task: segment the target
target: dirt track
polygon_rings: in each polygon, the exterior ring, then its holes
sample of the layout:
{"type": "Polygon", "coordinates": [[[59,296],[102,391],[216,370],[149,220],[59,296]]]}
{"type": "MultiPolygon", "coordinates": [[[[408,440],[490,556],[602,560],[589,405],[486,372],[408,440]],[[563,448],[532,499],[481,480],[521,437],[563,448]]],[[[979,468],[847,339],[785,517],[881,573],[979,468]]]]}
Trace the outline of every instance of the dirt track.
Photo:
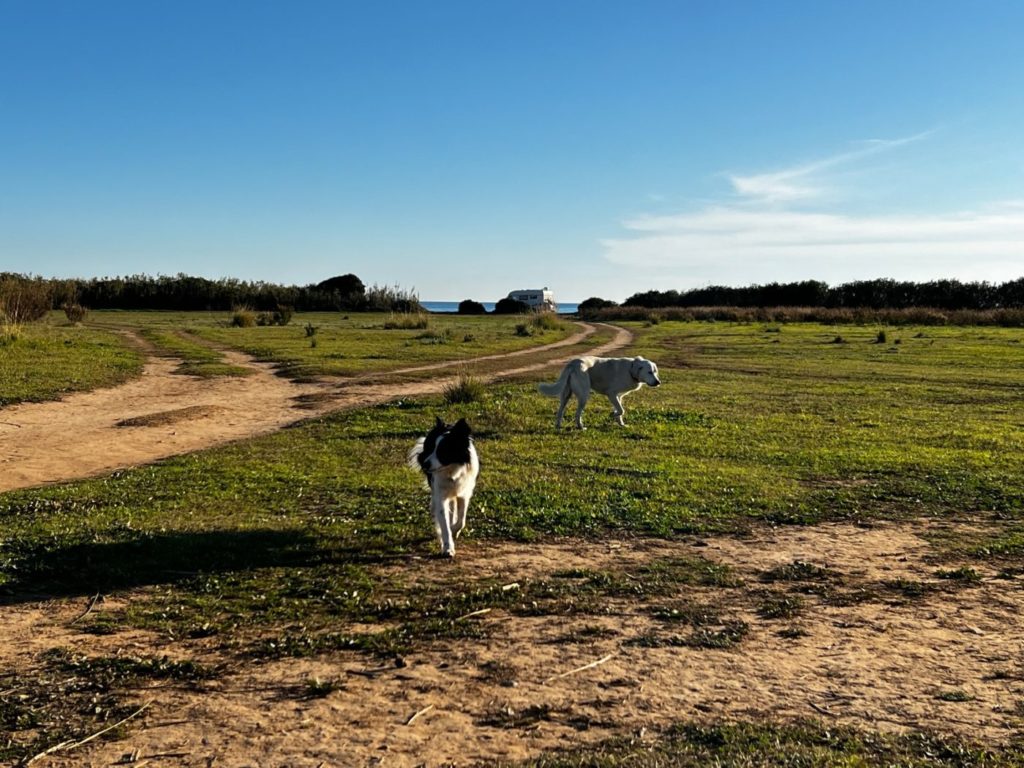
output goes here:
{"type": "MultiPolygon", "coordinates": [[[[87,477],[270,432],[301,420],[343,408],[363,407],[395,399],[439,393],[454,377],[450,376],[400,383],[368,383],[370,376],[353,379],[327,379],[314,383],[295,383],[276,375],[272,365],[258,363],[242,353],[226,351],[226,362],[252,370],[251,376],[203,379],[174,373],[180,359],[151,356],[139,378],[120,386],[71,395],[57,402],[22,404],[0,410],[0,492],[87,477]]],[[[540,361],[499,370],[480,378],[493,379],[541,370],[563,362],[564,358],[547,353],[581,342],[595,331],[593,326],[582,323],[582,331],[555,343],[511,353],[402,369],[385,374],[392,377],[432,370],[440,371],[481,362],[543,357],[540,361]]],[[[588,354],[605,354],[628,345],[633,338],[629,332],[621,328],[610,342],[588,350],[588,354]]]]}

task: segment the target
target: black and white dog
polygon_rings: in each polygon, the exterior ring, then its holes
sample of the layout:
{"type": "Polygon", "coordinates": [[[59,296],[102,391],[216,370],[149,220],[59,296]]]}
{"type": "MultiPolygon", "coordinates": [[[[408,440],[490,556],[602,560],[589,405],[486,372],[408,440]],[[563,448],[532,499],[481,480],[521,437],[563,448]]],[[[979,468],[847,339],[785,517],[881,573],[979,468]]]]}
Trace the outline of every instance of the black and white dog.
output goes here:
{"type": "Polygon", "coordinates": [[[408,464],[412,469],[422,469],[431,492],[430,508],[440,540],[443,556],[455,557],[455,540],[465,527],[467,510],[479,472],[479,458],[472,439],[470,425],[462,418],[453,425],[447,425],[438,417],[435,425],[425,437],[419,438],[408,454],[408,464]]]}

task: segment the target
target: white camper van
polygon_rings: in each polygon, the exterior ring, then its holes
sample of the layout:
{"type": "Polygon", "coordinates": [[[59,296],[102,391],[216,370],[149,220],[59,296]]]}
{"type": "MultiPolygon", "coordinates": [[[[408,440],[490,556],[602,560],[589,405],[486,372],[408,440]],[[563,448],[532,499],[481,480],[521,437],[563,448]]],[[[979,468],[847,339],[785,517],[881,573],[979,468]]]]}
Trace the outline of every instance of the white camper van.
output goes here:
{"type": "Polygon", "coordinates": [[[519,301],[534,309],[541,311],[557,311],[557,305],[553,293],[546,286],[542,289],[525,289],[512,291],[508,294],[508,298],[514,300],[519,301]]]}

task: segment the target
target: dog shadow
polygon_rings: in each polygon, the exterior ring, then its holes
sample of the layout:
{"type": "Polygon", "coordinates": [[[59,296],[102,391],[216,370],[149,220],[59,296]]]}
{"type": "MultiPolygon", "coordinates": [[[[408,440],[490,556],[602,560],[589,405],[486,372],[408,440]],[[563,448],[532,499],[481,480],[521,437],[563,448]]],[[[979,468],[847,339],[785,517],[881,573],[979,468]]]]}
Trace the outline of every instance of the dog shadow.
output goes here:
{"type": "Polygon", "coordinates": [[[69,597],[113,592],[118,590],[179,582],[203,573],[219,573],[276,566],[303,566],[321,562],[332,554],[323,551],[309,534],[295,531],[254,530],[250,531],[214,531],[165,533],[112,542],[88,542],[55,547],[42,545],[14,553],[10,579],[0,587],[0,606],[54,597],[69,597]]]}
{"type": "Polygon", "coordinates": [[[434,537],[426,530],[402,537],[353,541],[345,537],[334,538],[304,531],[259,529],[250,531],[222,530],[147,534],[120,541],[74,543],[61,546],[41,544],[7,550],[1,563],[9,579],[0,586],[0,606],[53,598],[107,594],[126,589],[181,583],[202,574],[224,574],[276,567],[309,568],[340,565],[377,566],[431,559],[434,537]]]}

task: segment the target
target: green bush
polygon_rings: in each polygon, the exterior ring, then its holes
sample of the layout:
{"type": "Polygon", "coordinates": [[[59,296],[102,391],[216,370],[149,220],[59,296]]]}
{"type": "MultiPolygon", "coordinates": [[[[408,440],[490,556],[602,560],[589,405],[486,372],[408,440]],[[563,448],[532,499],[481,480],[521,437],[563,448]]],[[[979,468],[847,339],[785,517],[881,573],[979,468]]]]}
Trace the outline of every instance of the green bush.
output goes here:
{"type": "Polygon", "coordinates": [[[443,397],[446,404],[461,404],[475,402],[481,400],[485,391],[483,382],[464,371],[459,376],[457,380],[445,386],[443,393],[443,397]]]}
{"type": "Polygon", "coordinates": [[[39,278],[28,278],[9,274],[0,276],[0,320],[12,325],[18,325],[39,320],[46,316],[52,307],[52,284],[39,278]]]}
{"type": "Polygon", "coordinates": [[[415,338],[425,344],[446,344],[451,340],[452,334],[451,328],[442,330],[429,330],[416,336],[415,338]]]}
{"type": "Polygon", "coordinates": [[[619,306],[616,302],[596,297],[592,297],[585,300],[578,305],[577,313],[584,314],[600,310],[613,308],[619,306]]]}
{"type": "Polygon", "coordinates": [[[530,311],[530,307],[526,303],[516,300],[508,298],[503,298],[496,303],[494,311],[495,314],[524,314],[530,311]]]}
{"type": "Polygon", "coordinates": [[[257,324],[257,319],[256,315],[251,309],[244,307],[236,307],[233,311],[231,322],[231,326],[244,328],[253,327],[257,324]]]}
{"type": "Polygon", "coordinates": [[[542,331],[553,330],[561,330],[564,324],[554,312],[540,312],[531,319],[531,324],[534,328],[542,331]]]}
{"type": "Polygon", "coordinates": [[[84,307],[77,303],[66,302],[61,306],[69,322],[77,324],[83,322],[87,314],[88,310],[84,307]]]}
{"type": "Polygon", "coordinates": [[[388,330],[393,330],[395,329],[404,330],[428,329],[430,323],[430,319],[428,314],[424,312],[404,312],[390,314],[385,321],[383,327],[388,330]]]}
{"type": "Polygon", "coordinates": [[[367,311],[386,311],[404,314],[419,314],[426,312],[414,290],[406,290],[397,286],[387,287],[374,285],[366,290],[361,308],[367,311]]]}

